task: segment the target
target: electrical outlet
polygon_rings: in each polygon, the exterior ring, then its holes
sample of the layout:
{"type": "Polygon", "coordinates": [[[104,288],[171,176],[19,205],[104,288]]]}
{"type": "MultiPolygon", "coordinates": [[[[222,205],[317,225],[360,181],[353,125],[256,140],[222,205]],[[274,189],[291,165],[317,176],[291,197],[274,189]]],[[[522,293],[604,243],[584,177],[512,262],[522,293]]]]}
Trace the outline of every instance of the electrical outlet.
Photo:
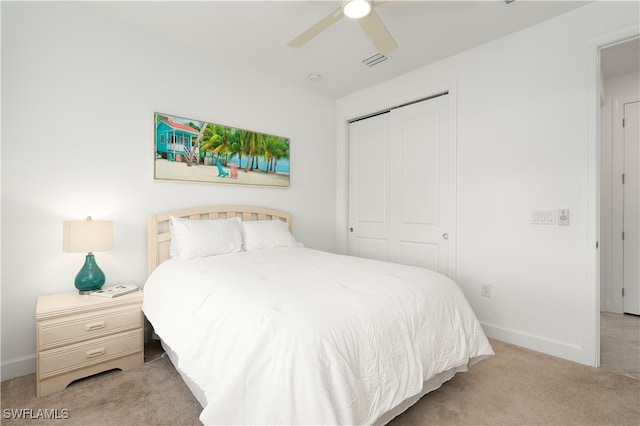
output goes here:
{"type": "Polygon", "coordinates": [[[481,296],[486,297],[491,297],[491,286],[492,285],[483,283],[482,285],[481,283],[481,296]]]}

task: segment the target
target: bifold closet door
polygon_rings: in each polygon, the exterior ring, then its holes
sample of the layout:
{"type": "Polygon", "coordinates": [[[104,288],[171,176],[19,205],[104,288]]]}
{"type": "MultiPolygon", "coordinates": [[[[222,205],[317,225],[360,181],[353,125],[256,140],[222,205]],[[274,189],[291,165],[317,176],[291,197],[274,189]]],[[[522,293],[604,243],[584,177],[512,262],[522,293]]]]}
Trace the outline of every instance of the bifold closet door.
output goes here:
{"type": "Polygon", "coordinates": [[[387,113],[355,122],[350,125],[350,190],[349,194],[350,224],[349,253],[353,255],[424,267],[444,273],[449,274],[449,241],[448,228],[450,212],[449,187],[450,155],[449,151],[448,96],[445,95],[391,110],[387,113]]]}

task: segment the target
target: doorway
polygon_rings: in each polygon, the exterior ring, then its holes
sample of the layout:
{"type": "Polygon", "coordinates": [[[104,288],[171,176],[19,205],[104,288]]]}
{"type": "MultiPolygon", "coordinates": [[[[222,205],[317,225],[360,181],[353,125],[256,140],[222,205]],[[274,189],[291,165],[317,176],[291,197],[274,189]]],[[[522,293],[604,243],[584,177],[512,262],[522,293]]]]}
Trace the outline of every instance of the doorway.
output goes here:
{"type": "Polygon", "coordinates": [[[640,288],[638,243],[640,239],[638,205],[640,196],[638,170],[640,160],[638,128],[640,97],[640,76],[639,64],[640,40],[636,37],[600,48],[600,151],[600,331],[600,365],[607,369],[638,377],[637,361],[640,357],[636,343],[630,341],[635,335],[623,332],[622,328],[638,329],[640,318],[631,314],[640,315],[640,288]],[[636,361],[629,366],[628,359],[636,361]]]}

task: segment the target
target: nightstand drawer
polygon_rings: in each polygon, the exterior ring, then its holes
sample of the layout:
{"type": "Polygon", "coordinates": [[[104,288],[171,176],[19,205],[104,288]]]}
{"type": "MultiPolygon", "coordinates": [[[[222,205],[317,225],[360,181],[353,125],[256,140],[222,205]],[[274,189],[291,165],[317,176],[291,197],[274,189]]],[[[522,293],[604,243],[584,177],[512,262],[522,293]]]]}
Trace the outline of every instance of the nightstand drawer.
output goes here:
{"type": "Polygon", "coordinates": [[[142,351],[143,350],[142,329],[137,329],[96,339],[89,341],[52,349],[40,352],[38,361],[39,367],[39,380],[92,365],[97,364],[142,351]]]}
{"type": "Polygon", "coordinates": [[[96,311],[89,314],[82,314],[42,321],[38,325],[40,351],[60,346],[65,345],[137,328],[141,328],[143,320],[139,306],[130,306],[96,311]]]}

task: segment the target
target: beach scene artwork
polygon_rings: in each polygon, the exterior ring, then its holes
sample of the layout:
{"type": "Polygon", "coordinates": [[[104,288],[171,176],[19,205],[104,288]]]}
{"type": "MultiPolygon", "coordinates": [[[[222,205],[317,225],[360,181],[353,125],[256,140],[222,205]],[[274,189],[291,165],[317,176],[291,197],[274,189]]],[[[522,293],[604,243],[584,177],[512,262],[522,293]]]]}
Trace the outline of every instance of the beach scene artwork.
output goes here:
{"type": "Polygon", "coordinates": [[[256,185],[286,187],[290,186],[290,142],[288,138],[225,126],[156,112],[155,117],[155,154],[154,179],[161,180],[184,181],[214,183],[256,185]]]}

